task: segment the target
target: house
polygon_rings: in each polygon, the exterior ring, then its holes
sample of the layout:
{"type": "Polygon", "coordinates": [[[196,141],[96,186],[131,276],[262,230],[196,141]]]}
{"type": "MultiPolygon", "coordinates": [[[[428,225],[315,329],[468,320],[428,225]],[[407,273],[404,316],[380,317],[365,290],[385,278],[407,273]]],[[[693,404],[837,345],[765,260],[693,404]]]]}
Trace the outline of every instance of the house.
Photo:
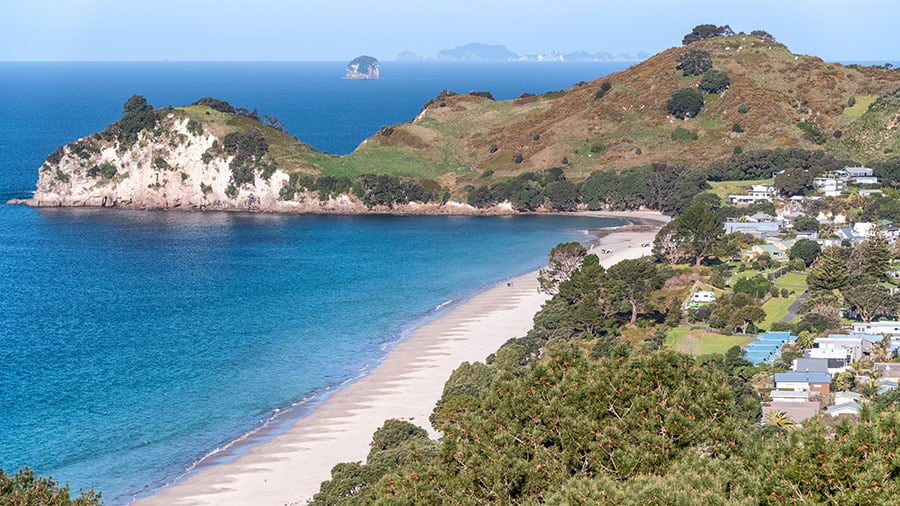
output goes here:
{"type": "Polygon", "coordinates": [[[819,237],[818,231],[813,231],[797,231],[795,239],[798,240],[805,239],[809,240],[816,241],[819,237]]]}
{"type": "Polygon", "coordinates": [[[739,206],[743,206],[752,204],[761,201],[767,201],[771,202],[773,200],[771,196],[763,195],[758,195],[754,196],[748,195],[729,195],[727,199],[729,204],[739,206]]]}
{"type": "Polygon", "coordinates": [[[794,341],[797,338],[791,332],[766,332],[757,336],[756,340],[744,346],[745,358],[755,365],[762,363],[773,364],[781,355],[781,350],[785,343],[794,341]]]}
{"type": "Polygon", "coordinates": [[[890,378],[895,379],[900,378],[900,363],[880,362],[876,362],[873,366],[874,370],[880,373],[881,378],[886,379],[890,378]]]}
{"type": "Polygon", "coordinates": [[[854,228],[846,227],[839,227],[835,232],[835,234],[839,240],[845,240],[849,241],[853,244],[860,243],[866,239],[866,235],[861,233],[854,228]]]}
{"type": "Polygon", "coordinates": [[[826,416],[855,415],[859,415],[862,409],[860,405],[856,402],[851,401],[845,403],[828,406],[825,410],[826,416]]]}
{"type": "Polygon", "coordinates": [[[858,334],[848,335],[832,334],[825,338],[816,338],[813,343],[813,347],[808,350],[808,358],[844,359],[847,365],[858,360],[864,357],[870,357],[873,349],[873,341],[879,340],[872,335],[858,334]]]}
{"type": "Polygon", "coordinates": [[[729,221],[724,223],[725,233],[728,234],[736,232],[742,234],[749,234],[759,238],[765,238],[779,234],[781,231],[781,224],[778,222],[739,222],[729,221]]]}
{"type": "Polygon", "coordinates": [[[748,192],[748,196],[755,197],[773,197],[777,195],[777,191],[774,185],[764,184],[753,184],[748,192]]]}
{"type": "Polygon", "coordinates": [[[819,414],[821,410],[820,403],[812,401],[797,401],[793,402],[781,402],[763,403],[762,410],[763,420],[768,420],[776,413],[784,413],[788,419],[798,424],[808,419],[813,418],[819,414]]]}
{"type": "Polygon", "coordinates": [[[776,220],[776,217],[768,214],[761,211],[758,212],[746,217],[747,221],[756,223],[771,222],[776,220]]]}
{"type": "Polygon", "coordinates": [[[867,197],[877,195],[882,196],[880,195],[884,195],[883,191],[878,189],[860,189],[858,192],[859,195],[863,197],[867,197]]]}
{"type": "Polygon", "coordinates": [[[863,167],[847,167],[843,169],[835,171],[834,175],[841,180],[847,182],[852,182],[858,184],[877,184],[877,177],[874,176],[874,169],[863,167]],[[867,181],[874,181],[874,183],[870,183],[867,181]]]}
{"type": "Polygon", "coordinates": [[[793,372],[809,372],[828,373],[828,359],[820,358],[799,358],[794,360],[792,367],[793,372]]]}
{"type": "Polygon", "coordinates": [[[783,373],[774,373],[775,389],[780,390],[808,391],[812,393],[817,393],[823,395],[827,395],[830,393],[831,375],[827,373],[815,372],[787,372],[783,373]]]}
{"type": "Polygon", "coordinates": [[[773,390],[768,393],[772,403],[781,402],[787,402],[810,401],[810,391],[777,390],[773,390]]]}
{"type": "Polygon", "coordinates": [[[716,297],[715,292],[703,290],[699,290],[690,296],[683,306],[685,309],[692,308],[696,308],[715,301],[716,297]]]}
{"type": "Polygon", "coordinates": [[[758,256],[760,255],[767,254],[774,260],[781,261],[788,259],[789,253],[786,251],[771,244],[765,244],[763,245],[755,245],[751,247],[751,252],[758,256]]]}
{"type": "Polygon", "coordinates": [[[862,395],[858,393],[854,392],[844,391],[839,391],[832,394],[832,404],[837,405],[850,402],[855,402],[857,403],[862,402],[862,395]]]}
{"type": "Polygon", "coordinates": [[[900,322],[896,321],[879,321],[875,322],[853,322],[852,327],[853,333],[858,334],[900,336],[900,322]]]}
{"type": "Polygon", "coordinates": [[[890,391],[898,387],[898,382],[891,379],[881,379],[875,382],[875,384],[879,388],[878,395],[881,395],[890,391]]]}
{"type": "Polygon", "coordinates": [[[826,196],[838,196],[843,192],[847,190],[847,187],[845,181],[834,177],[816,177],[814,180],[814,185],[817,191],[826,196]]]}

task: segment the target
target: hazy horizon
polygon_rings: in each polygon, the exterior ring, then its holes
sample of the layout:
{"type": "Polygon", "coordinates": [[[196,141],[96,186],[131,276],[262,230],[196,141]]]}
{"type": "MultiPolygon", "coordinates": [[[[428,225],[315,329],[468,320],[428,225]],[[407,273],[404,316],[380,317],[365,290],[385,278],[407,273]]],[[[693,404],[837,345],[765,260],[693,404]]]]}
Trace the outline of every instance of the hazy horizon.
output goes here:
{"type": "Polygon", "coordinates": [[[138,0],[127,2],[108,0],[34,0],[30,2],[2,2],[0,16],[7,21],[0,37],[0,61],[347,61],[364,53],[389,62],[407,50],[423,57],[435,57],[439,51],[471,43],[500,44],[520,55],[560,52],[656,53],[681,44],[681,38],[699,23],[728,24],[737,32],[764,29],[794,52],[818,56],[829,61],[897,61],[900,33],[894,27],[894,17],[880,14],[893,12],[897,5],[889,0],[859,0],[849,9],[846,3],[830,0],[781,2],[766,0],[738,5],[704,0],[683,5],[661,0],[637,0],[626,5],[603,0],[559,0],[550,8],[537,0],[501,1],[490,3],[461,0],[451,6],[401,0],[373,3],[360,0],[340,0],[323,5],[310,5],[282,0],[261,0],[252,6],[231,0],[138,0]]]}

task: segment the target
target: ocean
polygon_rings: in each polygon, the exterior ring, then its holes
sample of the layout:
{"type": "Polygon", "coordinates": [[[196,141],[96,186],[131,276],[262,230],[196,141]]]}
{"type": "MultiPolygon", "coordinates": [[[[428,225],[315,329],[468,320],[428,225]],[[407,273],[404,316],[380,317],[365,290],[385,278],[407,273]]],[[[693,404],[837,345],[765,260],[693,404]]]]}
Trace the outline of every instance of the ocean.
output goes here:
{"type": "MultiPolygon", "coordinates": [[[[550,216],[498,217],[301,216],[273,214],[28,208],[0,204],[0,451],[0,468],[10,472],[25,465],[77,488],[98,488],[110,504],[122,504],[177,477],[203,457],[267,423],[277,413],[303,414],[320,402],[326,392],[370,370],[412,328],[486,286],[540,267],[555,243],[589,239],[589,230],[620,223],[614,220],[550,216]]],[[[533,63],[493,64],[383,63],[381,81],[342,81],[343,63],[0,63],[0,199],[26,196],[33,190],[39,164],[57,146],[100,130],[121,115],[121,105],[131,94],[143,94],[154,106],[183,105],[208,95],[279,118],[293,135],[323,151],[346,154],[381,126],[411,120],[425,102],[445,88],[460,92],[487,90],[499,99],[566,88],[626,67],[620,63],[533,63]]]]}

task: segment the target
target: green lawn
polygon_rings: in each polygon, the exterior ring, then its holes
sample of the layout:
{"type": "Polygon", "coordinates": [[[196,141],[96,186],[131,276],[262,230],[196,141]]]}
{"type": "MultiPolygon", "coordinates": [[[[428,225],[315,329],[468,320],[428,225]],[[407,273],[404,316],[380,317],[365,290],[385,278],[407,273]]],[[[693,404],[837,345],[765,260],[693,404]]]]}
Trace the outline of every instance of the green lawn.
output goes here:
{"type": "Polygon", "coordinates": [[[852,118],[857,118],[863,115],[868,109],[871,104],[877,99],[877,95],[859,95],[855,97],[856,103],[851,107],[844,108],[843,113],[844,116],[852,118]]]}
{"type": "Polygon", "coordinates": [[[780,289],[783,288],[794,291],[799,295],[806,290],[808,286],[806,283],[806,273],[791,272],[775,280],[775,286],[780,289]]]}
{"type": "Polygon", "coordinates": [[[701,330],[692,331],[688,327],[680,326],[669,331],[665,342],[666,346],[672,349],[697,356],[716,353],[722,354],[734,346],[740,346],[753,340],[755,336],[727,336],[708,333],[701,330]]]}
{"type": "Polygon", "coordinates": [[[769,329],[773,323],[780,321],[788,314],[788,309],[797,299],[797,297],[779,298],[771,298],[762,305],[762,309],[766,312],[766,318],[761,325],[764,328],[769,329]]]}
{"type": "Polygon", "coordinates": [[[724,200],[726,199],[728,195],[739,194],[741,195],[746,194],[748,189],[755,184],[774,184],[774,178],[768,178],[766,179],[739,181],[725,181],[709,182],[712,192],[724,200]]]}

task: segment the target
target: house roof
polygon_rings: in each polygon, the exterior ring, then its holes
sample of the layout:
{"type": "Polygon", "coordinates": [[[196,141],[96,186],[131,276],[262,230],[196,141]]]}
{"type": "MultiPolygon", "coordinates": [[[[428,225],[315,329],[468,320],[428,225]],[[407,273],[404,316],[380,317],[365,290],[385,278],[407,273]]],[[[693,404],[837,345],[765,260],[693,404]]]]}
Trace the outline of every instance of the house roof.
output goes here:
{"type": "Polygon", "coordinates": [[[839,414],[859,414],[862,408],[859,404],[853,401],[848,402],[835,405],[829,406],[825,409],[825,413],[831,416],[839,414]]]}
{"type": "Polygon", "coordinates": [[[860,400],[862,397],[862,395],[856,392],[844,391],[833,392],[833,396],[836,398],[847,398],[855,400],[860,400]]]}
{"type": "Polygon", "coordinates": [[[774,380],[776,385],[781,382],[796,383],[806,382],[807,383],[831,383],[831,375],[827,373],[815,372],[786,372],[784,373],[774,373],[774,380]]]}
{"type": "Polygon", "coordinates": [[[798,358],[795,362],[793,368],[794,372],[817,372],[828,373],[828,360],[823,358],[798,358]]]}
{"type": "Polygon", "coordinates": [[[792,340],[796,338],[791,332],[787,331],[770,331],[765,333],[757,335],[757,340],[792,340]]]}

